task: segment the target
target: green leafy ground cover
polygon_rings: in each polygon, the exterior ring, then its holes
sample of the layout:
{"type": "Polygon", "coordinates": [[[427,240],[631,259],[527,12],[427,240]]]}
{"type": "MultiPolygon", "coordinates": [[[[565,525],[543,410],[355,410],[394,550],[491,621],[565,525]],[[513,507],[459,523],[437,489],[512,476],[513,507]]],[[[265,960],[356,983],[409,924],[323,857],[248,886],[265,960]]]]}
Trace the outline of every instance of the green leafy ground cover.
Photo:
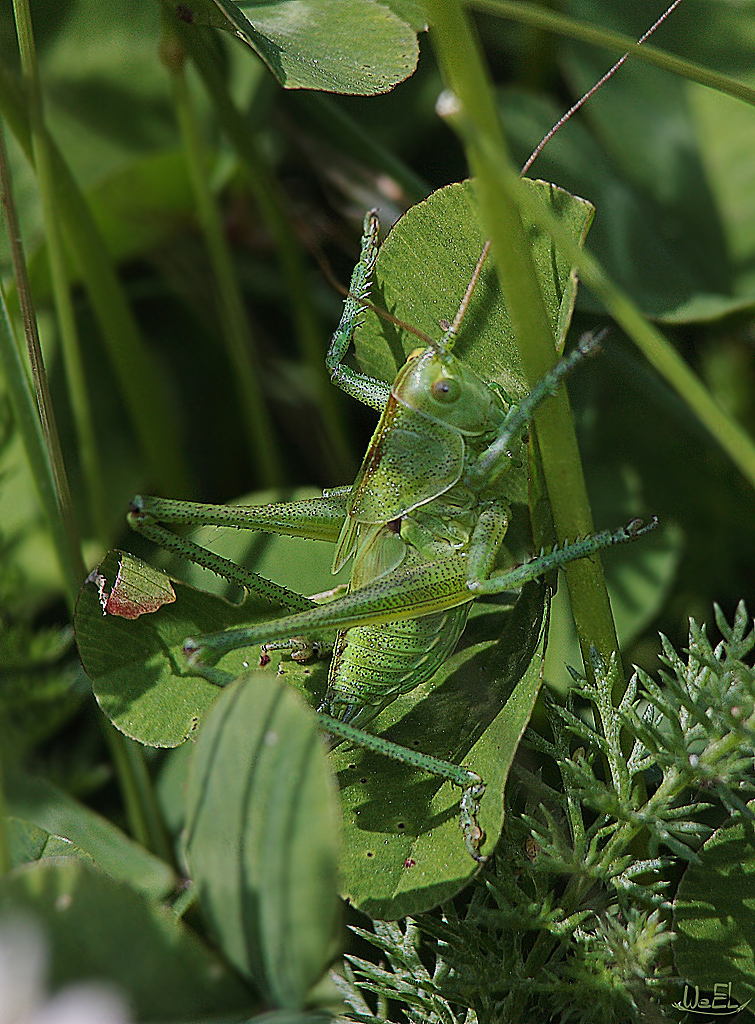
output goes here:
{"type": "MultiPolygon", "coordinates": [[[[12,184],[72,499],[73,544],[60,524],[49,461],[28,395],[19,296],[6,232],[0,238],[3,290],[0,461],[0,746],[2,750],[0,967],[20,914],[36,922],[49,953],[49,990],[96,978],[116,984],[136,1021],[383,1019],[399,1021],[680,1021],[686,986],[745,1002],[755,994],[752,936],[753,667],[755,357],[752,342],[755,177],[752,173],[755,18],[732,3],[685,0],[652,42],[718,77],[710,89],[656,66],[632,61],[553,139],[529,173],[577,196],[534,185],[569,232],[565,241],[522,199],[526,236],[558,342],[619,322],[568,385],[594,524],[603,529],[655,512],[658,532],[603,558],[623,661],[609,662],[603,627],[575,630],[563,579],[552,601],[535,585],[515,603],[478,605],[458,649],[436,677],[386,710],[373,727],[410,746],[469,764],[488,782],[480,817],[491,859],[482,869],[467,855],[458,826],[458,791],[370,753],[340,748],[327,756],[307,707],[323,697],[327,663],[297,664],[284,654],[259,671],[256,652],[233,653],[224,667],[241,678],[225,691],[186,673],[180,649],[185,636],[272,615],[201,570],[168,559],[124,526],[129,499],[138,491],[206,501],[284,501],[353,480],[376,418],[328,384],[322,360],[342,302],[329,278],[347,282],[365,209],[377,206],[389,237],[377,266],[374,304],[435,339],[455,312],[490,226],[485,195],[509,193],[484,104],[496,105],[516,168],[565,109],[620,55],[547,30],[549,11],[482,1],[473,15],[493,85],[461,118],[440,119],[434,105],[444,85],[466,97],[475,61],[453,62],[444,11],[407,0],[289,0],[272,4],[51,1],[30,4],[46,127],[40,132],[21,1],[0,12],[0,107],[12,184]],[[131,552],[174,576],[177,600],[135,620],[102,615],[96,584],[81,585],[110,548],[131,552]],[[568,336],[576,263],[582,279],[568,336]],[[470,160],[479,190],[465,184],[470,160]]],[[[489,262],[474,294],[457,353],[514,398],[528,391],[530,366],[511,330],[511,303],[489,262]]],[[[204,528],[201,541],[308,596],[332,588],[330,544],[204,528]]],[[[540,453],[513,474],[512,558],[553,541],[551,512],[584,529],[576,506],[559,511],[546,431],[540,453]]],[[[387,382],[420,339],[368,310],[354,344],[361,368],[387,382]]],[[[590,0],[568,0],[556,13],[637,38],[662,8],[614,11],[590,0]]],[[[101,570],[113,584],[120,562],[111,552],[101,570]]]]}

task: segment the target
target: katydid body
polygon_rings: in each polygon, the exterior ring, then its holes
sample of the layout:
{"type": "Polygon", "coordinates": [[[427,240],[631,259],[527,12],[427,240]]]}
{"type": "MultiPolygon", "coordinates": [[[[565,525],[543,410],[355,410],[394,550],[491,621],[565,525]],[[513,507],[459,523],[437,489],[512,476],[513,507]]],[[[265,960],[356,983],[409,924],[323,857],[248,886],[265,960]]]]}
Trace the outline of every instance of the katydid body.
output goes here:
{"type": "Polygon", "coordinates": [[[482,837],[473,815],[484,786],[474,772],[403,749],[361,731],[393,700],[431,678],[453,651],[465,627],[470,603],[479,595],[507,592],[566,563],[610,545],[634,539],[653,526],[634,521],[626,527],[581,539],[508,571],[494,575],[494,567],[509,524],[508,472],[518,461],[523,438],[535,407],[554,392],[570,369],[595,347],[589,341],[560,363],[519,405],[508,405],[498,388],[487,383],[451,353],[456,324],[438,344],[412,352],[391,387],[347,368],[343,362],[368,291],[377,248],[377,221],[373,212],[367,215],[360,260],[355,269],[341,322],[325,359],[334,384],[382,414],[353,487],[326,492],[321,499],[253,508],[216,508],[153,498],[135,498],[129,520],[135,528],[157,542],[269,599],[290,613],[273,621],[186,640],[184,650],[193,669],[220,683],[224,681],[212,663],[225,650],[261,643],[272,646],[302,636],[318,639],[322,631],[337,629],[321,720],[327,731],[432,771],[462,787],[462,817],[466,844],[474,857],[482,837]],[[352,558],[349,593],[324,603],[313,603],[173,534],[162,523],[213,523],[334,541],[334,572],[352,558]]]}

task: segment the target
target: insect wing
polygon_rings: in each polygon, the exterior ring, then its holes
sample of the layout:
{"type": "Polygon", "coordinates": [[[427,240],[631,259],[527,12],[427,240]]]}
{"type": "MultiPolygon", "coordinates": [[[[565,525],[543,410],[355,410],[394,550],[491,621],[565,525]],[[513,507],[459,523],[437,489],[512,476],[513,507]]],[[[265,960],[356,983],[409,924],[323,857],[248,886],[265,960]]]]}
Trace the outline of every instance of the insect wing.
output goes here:
{"type": "Polygon", "coordinates": [[[391,396],[374,434],[349,498],[348,514],[339,538],[332,571],[337,572],[355,549],[359,524],[388,523],[442,494],[458,481],[462,472],[465,447],[463,437],[456,429],[399,404],[391,396]]]}
{"type": "Polygon", "coordinates": [[[382,577],[402,565],[407,555],[407,545],[400,535],[381,525],[370,527],[368,534],[359,545],[351,575],[351,589],[368,584],[382,577]]]}

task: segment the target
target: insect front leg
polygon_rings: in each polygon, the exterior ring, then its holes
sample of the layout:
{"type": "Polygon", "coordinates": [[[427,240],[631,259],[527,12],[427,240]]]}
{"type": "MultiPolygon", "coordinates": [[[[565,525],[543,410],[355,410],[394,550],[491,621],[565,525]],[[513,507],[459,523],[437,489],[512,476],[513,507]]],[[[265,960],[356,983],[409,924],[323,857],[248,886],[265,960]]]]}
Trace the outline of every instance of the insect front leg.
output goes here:
{"type": "Polygon", "coordinates": [[[567,542],[547,553],[542,554],[510,570],[487,579],[473,580],[467,584],[474,596],[493,595],[519,588],[529,581],[543,577],[552,571],[580,558],[586,558],[607,547],[630,542],[638,539],[658,526],[658,518],[654,516],[646,522],[638,518],[613,531],[607,530],[573,541],[567,542]]]}
{"type": "Polygon", "coordinates": [[[475,492],[491,485],[506,471],[510,463],[510,449],[513,443],[524,434],[538,407],[549,397],[554,395],[566,377],[586,358],[596,353],[605,331],[597,334],[590,333],[583,335],[576,349],[559,361],[533,388],[518,405],[512,406],[502,423],[498,435],[489,447],[468,470],[465,481],[475,492]]]}
{"type": "Polygon", "coordinates": [[[368,298],[378,247],[379,223],[375,209],[365,215],[360,257],[353,271],[340,322],[332,337],[325,359],[326,367],[334,384],[347,394],[379,412],[383,409],[390,393],[389,385],[344,366],[342,361],[348,352],[355,328],[359,324],[365,308],[364,301],[368,298]]]}

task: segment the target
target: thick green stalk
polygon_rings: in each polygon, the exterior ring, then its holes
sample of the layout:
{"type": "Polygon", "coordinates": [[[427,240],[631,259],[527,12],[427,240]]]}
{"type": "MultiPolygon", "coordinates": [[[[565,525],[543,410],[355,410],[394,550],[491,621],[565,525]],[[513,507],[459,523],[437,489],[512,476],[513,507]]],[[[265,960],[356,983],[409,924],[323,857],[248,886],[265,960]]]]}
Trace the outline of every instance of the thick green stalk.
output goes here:
{"type": "MultiPolygon", "coordinates": [[[[529,386],[533,387],[556,362],[555,344],[533,266],[527,237],[511,188],[501,188],[501,178],[511,179],[518,187],[518,176],[509,158],[498,117],[491,84],[481,59],[479,46],[461,4],[427,0],[425,4],[433,30],[432,36],[443,74],[459,108],[453,123],[460,128],[476,183],[483,219],[491,238],[492,250],[529,386]]],[[[535,421],[545,477],[559,542],[591,533],[593,526],[568,398],[563,388],[537,411],[535,421]]],[[[602,569],[597,560],[584,559],[566,568],[566,577],[586,671],[591,676],[590,645],[594,645],[607,662],[618,645],[602,569]]]]}
{"type": "Polygon", "coordinates": [[[224,231],[209,181],[207,162],[195,109],[186,78],[184,52],[164,19],[164,36],[160,51],[171,76],[178,119],[199,219],[204,236],[217,287],[224,341],[229,360],[234,369],[233,381],[251,455],[257,465],[260,485],[264,487],[278,486],[284,481],[275,435],[268,410],[256,348],[224,231]]]}
{"type": "Polygon", "coordinates": [[[44,104],[38,70],[32,24],[28,0],[13,0],[19,49],[28,102],[28,112],[35,166],[39,187],[54,299],[62,348],[65,372],[76,429],[82,469],[98,538],[103,545],[107,539],[106,519],[101,467],[98,454],[93,421],[68,276],[58,213],[48,135],[44,115],[44,104]]]}

